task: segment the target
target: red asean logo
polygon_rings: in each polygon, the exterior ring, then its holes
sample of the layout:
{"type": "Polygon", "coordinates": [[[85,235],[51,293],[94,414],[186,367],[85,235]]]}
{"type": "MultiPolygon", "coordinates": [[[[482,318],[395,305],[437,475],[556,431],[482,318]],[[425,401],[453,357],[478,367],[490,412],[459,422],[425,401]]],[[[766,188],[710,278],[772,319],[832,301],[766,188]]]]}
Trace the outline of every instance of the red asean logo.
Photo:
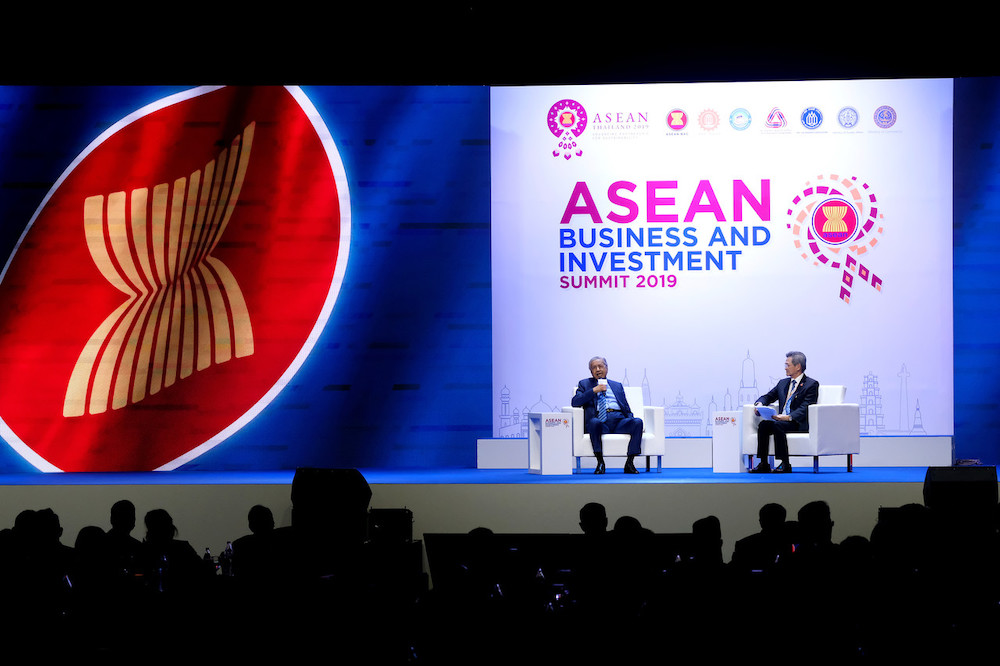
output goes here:
{"type": "Polygon", "coordinates": [[[853,239],[858,226],[857,212],[853,205],[845,199],[840,197],[827,200],[815,208],[812,218],[812,230],[815,236],[830,245],[842,245],[853,239]]]}
{"type": "Polygon", "coordinates": [[[343,281],[350,239],[350,209],[346,175],[331,136],[311,103],[298,88],[200,88],[161,100],[124,118],[97,138],[67,169],[39,207],[0,277],[0,302],[6,315],[0,333],[0,435],[27,460],[43,471],[104,471],[173,469],[215,446],[253,419],[279,393],[306,359],[329,317],[343,281]]]}

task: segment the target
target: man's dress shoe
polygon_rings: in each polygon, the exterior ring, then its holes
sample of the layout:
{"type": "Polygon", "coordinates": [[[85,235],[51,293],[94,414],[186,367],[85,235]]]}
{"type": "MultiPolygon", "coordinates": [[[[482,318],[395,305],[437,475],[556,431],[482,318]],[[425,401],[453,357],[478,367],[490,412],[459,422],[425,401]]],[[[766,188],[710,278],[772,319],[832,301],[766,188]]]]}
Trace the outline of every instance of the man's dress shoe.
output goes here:
{"type": "Polygon", "coordinates": [[[771,472],[771,468],[767,462],[762,462],[755,468],[750,470],[750,473],[767,473],[771,472]]]}
{"type": "Polygon", "coordinates": [[[603,462],[598,462],[596,468],[595,466],[594,474],[605,474],[605,463],[603,462]]]}

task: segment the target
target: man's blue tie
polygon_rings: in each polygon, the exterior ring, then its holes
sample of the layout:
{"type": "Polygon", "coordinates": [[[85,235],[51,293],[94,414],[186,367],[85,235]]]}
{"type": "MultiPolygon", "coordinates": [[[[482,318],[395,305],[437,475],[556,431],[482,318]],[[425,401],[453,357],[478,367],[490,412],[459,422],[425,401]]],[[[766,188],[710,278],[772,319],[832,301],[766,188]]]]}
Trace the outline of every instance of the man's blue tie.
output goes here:
{"type": "Polygon", "coordinates": [[[791,380],[789,390],[785,403],[783,412],[786,416],[790,414],[790,406],[791,400],[795,390],[796,384],[796,380],[791,380]]]}
{"type": "Polygon", "coordinates": [[[598,396],[598,412],[599,420],[603,422],[607,421],[607,404],[605,392],[601,392],[598,396]]]}

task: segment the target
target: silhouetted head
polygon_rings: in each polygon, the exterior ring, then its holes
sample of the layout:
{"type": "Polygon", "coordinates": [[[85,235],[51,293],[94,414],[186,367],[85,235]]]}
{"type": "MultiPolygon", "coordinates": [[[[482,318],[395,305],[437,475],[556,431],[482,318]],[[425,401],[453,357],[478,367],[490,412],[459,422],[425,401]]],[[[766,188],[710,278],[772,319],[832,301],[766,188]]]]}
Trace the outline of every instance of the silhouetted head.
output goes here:
{"type": "Polygon", "coordinates": [[[615,533],[626,534],[636,534],[642,531],[642,527],[640,521],[634,517],[630,516],[621,516],[615,523],[613,530],[615,533]]]}
{"type": "Polygon", "coordinates": [[[134,504],[126,498],[117,502],[111,507],[110,518],[110,523],[113,530],[127,533],[131,533],[135,526],[136,520],[136,512],[134,504]]]}
{"type": "Polygon", "coordinates": [[[580,526],[585,534],[602,534],[607,531],[608,521],[605,507],[601,503],[592,502],[584,505],[580,510],[580,526]]]}
{"type": "Polygon", "coordinates": [[[173,523],[172,518],[166,510],[162,509],[154,509],[146,514],[144,519],[146,530],[146,541],[152,543],[165,543],[170,541],[176,537],[177,533],[177,529],[173,523]]]}
{"type": "Polygon", "coordinates": [[[710,515],[694,522],[692,526],[692,534],[694,538],[694,545],[696,552],[696,558],[703,562],[710,561],[722,562],[722,544],[721,525],[719,520],[715,515],[710,515]]]}
{"type": "Polygon", "coordinates": [[[102,552],[104,545],[104,540],[106,535],[103,529],[98,526],[85,526],[79,531],[75,542],[74,547],[78,554],[98,553],[102,552]]]}
{"type": "Polygon", "coordinates": [[[255,534],[268,532],[274,529],[274,521],[272,512],[269,508],[261,505],[255,505],[249,510],[248,517],[248,525],[251,532],[255,534]]]}
{"type": "Polygon", "coordinates": [[[38,529],[38,533],[42,540],[47,543],[57,542],[61,536],[63,531],[57,514],[50,508],[46,508],[36,512],[36,517],[38,529]]]}
{"type": "Polygon", "coordinates": [[[829,544],[832,538],[832,529],[834,524],[831,518],[830,509],[826,501],[815,501],[807,504],[798,511],[798,520],[801,533],[802,543],[829,544]]]}
{"type": "Polygon", "coordinates": [[[706,543],[715,542],[721,542],[721,525],[719,520],[714,514],[695,521],[692,526],[692,532],[697,539],[705,541],[706,543]]]}
{"type": "Polygon", "coordinates": [[[22,511],[16,516],[13,527],[13,532],[17,538],[25,538],[34,534],[36,530],[36,511],[28,509],[22,511]]]}
{"type": "Polygon", "coordinates": [[[769,503],[760,508],[759,515],[759,523],[763,531],[769,531],[782,528],[785,523],[787,515],[786,509],[782,505],[775,503],[769,503]]]}

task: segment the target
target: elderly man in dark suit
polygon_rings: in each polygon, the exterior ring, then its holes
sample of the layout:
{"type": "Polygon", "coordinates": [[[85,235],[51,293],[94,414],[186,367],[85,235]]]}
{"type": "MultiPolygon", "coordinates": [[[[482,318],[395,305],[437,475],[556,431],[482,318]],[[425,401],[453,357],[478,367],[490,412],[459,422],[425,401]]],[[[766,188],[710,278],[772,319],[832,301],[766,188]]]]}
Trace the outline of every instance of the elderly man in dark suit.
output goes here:
{"type": "Polygon", "coordinates": [[[584,429],[590,436],[593,450],[597,459],[595,474],[605,474],[605,465],[603,454],[602,437],[604,433],[626,434],[631,435],[627,451],[628,457],[624,469],[626,474],[639,474],[634,465],[634,456],[640,454],[643,429],[643,420],[634,417],[628,403],[621,383],[607,379],[608,368],[606,359],[598,356],[590,359],[589,368],[592,376],[580,381],[571,402],[573,407],[584,407],[584,429]]]}
{"type": "Polygon", "coordinates": [[[773,389],[756,400],[755,406],[768,405],[777,400],[779,405],[778,410],[770,419],[762,420],[758,427],[758,449],[757,454],[761,461],[751,472],[756,473],[770,472],[771,468],[767,461],[770,436],[774,437],[775,457],[780,459],[781,463],[774,471],[778,473],[787,473],[792,471],[789,459],[786,432],[808,432],[808,407],[818,401],[819,383],[815,380],[805,376],[806,358],[802,352],[793,351],[786,354],[785,366],[786,378],[779,381],[773,389]]]}

